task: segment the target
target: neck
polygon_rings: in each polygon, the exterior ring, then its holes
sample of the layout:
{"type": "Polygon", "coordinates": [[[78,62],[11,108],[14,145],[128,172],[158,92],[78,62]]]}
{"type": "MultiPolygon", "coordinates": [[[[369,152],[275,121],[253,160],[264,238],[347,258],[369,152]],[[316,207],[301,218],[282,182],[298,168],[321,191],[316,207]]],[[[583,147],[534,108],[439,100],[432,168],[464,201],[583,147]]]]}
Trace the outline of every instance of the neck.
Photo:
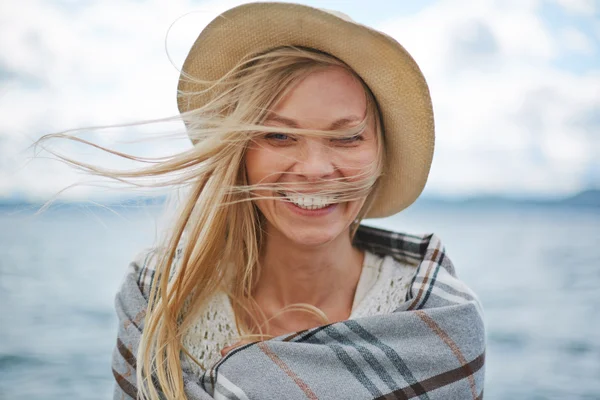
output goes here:
{"type": "MultiPolygon", "coordinates": [[[[255,287],[254,294],[255,299],[267,316],[273,316],[285,306],[299,303],[310,304],[322,310],[330,320],[343,320],[349,317],[356,288],[361,273],[364,254],[359,250],[352,247],[349,232],[345,232],[331,242],[315,247],[300,246],[282,235],[267,235],[267,239],[261,255],[261,273],[259,281],[255,287]]],[[[303,324],[298,320],[315,318],[308,316],[301,317],[299,313],[293,313],[296,324],[303,324]]]]}

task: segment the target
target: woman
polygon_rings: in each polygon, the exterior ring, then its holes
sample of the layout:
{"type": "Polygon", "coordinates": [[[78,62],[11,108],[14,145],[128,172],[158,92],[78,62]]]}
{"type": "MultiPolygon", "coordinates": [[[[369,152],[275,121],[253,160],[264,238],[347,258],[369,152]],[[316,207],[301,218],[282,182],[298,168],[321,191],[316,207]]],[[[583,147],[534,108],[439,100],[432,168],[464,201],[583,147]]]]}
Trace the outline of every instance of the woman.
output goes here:
{"type": "Polygon", "coordinates": [[[133,262],[117,297],[119,335],[113,359],[116,398],[170,399],[373,398],[480,399],[483,392],[484,333],[479,304],[472,292],[454,276],[454,270],[436,236],[414,236],[359,226],[361,219],[390,216],[409,206],[419,195],[426,182],[433,151],[433,117],[427,85],[414,61],[399,44],[387,36],[335,14],[295,4],[257,3],[230,9],[203,30],[185,61],[178,88],[178,106],[195,148],[137,173],[110,173],[116,178],[175,176],[173,182],[184,184],[187,190],[167,241],[133,262]]]}

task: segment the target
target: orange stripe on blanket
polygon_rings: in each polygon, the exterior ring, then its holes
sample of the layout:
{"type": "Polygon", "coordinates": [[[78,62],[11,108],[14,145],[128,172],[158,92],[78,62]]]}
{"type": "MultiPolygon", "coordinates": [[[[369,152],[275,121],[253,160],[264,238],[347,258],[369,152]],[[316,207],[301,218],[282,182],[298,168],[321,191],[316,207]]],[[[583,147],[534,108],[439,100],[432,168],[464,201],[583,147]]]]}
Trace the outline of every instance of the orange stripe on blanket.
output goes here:
{"type": "Polygon", "coordinates": [[[281,369],[289,376],[304,393],[308,399],[318,400],[318,398],[314,392],[309,388],[307,384],[294,373],[283,361],[267,346],[265,342],[261,342],[257,344],[257,345],[261,351],[265,354],[281,369]]]}
{"type": "MultiPolygon", "coordinates": [[[[461,364],[466,368],[469,369],[469,364],[458,346],[442,328],[430,317],[422,310],[417,310],[415,313],[439,336],[452,351],[461,364]]],[[[474,400],[478,399],[477,392],[475,382],[473,375],[474,371],[470,371],[468,375],[469,383],[474,400]]]]}

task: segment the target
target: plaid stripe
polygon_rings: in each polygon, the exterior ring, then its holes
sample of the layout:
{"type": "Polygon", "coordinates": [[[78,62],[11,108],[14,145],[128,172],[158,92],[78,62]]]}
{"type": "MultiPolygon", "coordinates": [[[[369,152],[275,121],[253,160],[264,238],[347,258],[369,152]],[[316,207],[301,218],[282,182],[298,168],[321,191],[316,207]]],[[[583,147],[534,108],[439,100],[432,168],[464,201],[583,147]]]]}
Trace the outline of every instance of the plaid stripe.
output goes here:
{"type": "MultiPolygon", "coordinates": [[[[481,354],[480,356],[468,364],[449,371],[444,372],[440,374],[424,380],[420,382],[418,388],[412,386],[403,388],[388,394],[385,396],[375,400],[382,400],[387,399],[391,395],[398,399],[410,399],[423,394],[426,392],[432,392],[447,385],[457,382],[472,375],[472,374],[482,369],[484,364],[485,354],[481,354]]],[[[483,389],[481,389],[481,393],[476,399],[483,399],[483,389]]],[[[464,399],[464,397],[454,397],[457,399],[464,399]]],[[[443,399],[443,397],[438,398],[443,399]]]]}
{"type": "Polygon", "coordinates": [[[304,330],[305,334],[297,339],[296,341],[301,342],[310,342],[311,338],[317,334],[322,330],[326,329],[327,327],[331,325],[332,324],[328,324],[320,327],[309,330],[304,330]]]}
{"type": "Polygon", "coordinates": [[[469,381],[474,400],[477,396],[475,386],[475,382],[473,377],[473,373],[468,366],[467,361],[461,351],[457,345],[452,339],[432,318],[422,311],[417,311],[416,314],[420,318],[437,334],[452,351],[455,355],[458,360],[465,366],[466,370],[471,373],[467,376],[469,381]]]}
{"type": "MultiPolygon", "coordinates": [[[[136,281],[144,297],[148,300],[152,286],[153,285],[156,273],[156,264],[159,254],[156,249],[152,248],[153,249],[148,249],[138,254],[134,261],[130,263],[128,273],[132,274],[136,277],[136,281]]],[[[176,250],[170,274],[171,278],[177,270],[178,266],[183,254],[183,249],[181,247],[176,250]]]]}
{"type": "Polygon", "coordinates": [[[112,371],[116,381],[116,384],[120,390],[120,394],[114,399],[125,399],[130,398],[135,400],[137,397],[137,387],[128,381],[130,374],[121,375],[113,367],[112,371]]]}
{"type": "Polygon", "coordinates": [[[435,284],[436,278],[439,271],[440,267],[435,265],[430,265],[428,269],[422,285],[419,291],[417,296],[412,303],[408,309],[411,310],[420,308],[418,304],[425,304],[429,297],[434,284],[435,284]],[[422,302],[420,300],[422,296],[422,302]]]}
{"type": "Polygon", "coordinates": [[[233,400],[249,400],[247,396],[243,392],[240,388],[239,388],[223,375],[220,375],[219,380],[216,385],[215,389],[215,393],[219,393],[222,397],[233,400]]]}
{"type": "MultiPolygon", "coordinates": [[[[309,343],[316,344],[325,344],[342,363],[345,367],[355,378],[372,396],[377,397],[382,395],[382,393],[373,382],[372,380],[368,378],[364,371],[359,367],[345,349],[349,345],[353,348],[353,344],[342,339],[344,346],[340,346],[338,343],[332,342],[328,343],[318,338],[318,335],[314,335],[309,339],[309,343]]],[[[340,335],[336,335],[332,330],[331,326],[319,331],[324,332],[335,340],[340,339],[340,335]]]]}
{"type": "MultiPolygon", "coordinates": [[[[341,398],[364,399],[482,399],[485,355],[485,336],[480,303],[470,289],[456,277],[454,267],[448,258],[440,241],[433,235],[422,236],[402,234],[361,225],[353,242],[357,247],[416,266],[406,296],[393,313],[339,322],[283,336],[259,343],[251,343],[232,350],[198,380],[184,368],[183,375],[186,397],[191,400],[221,399],[294,399],[341,398]]],[[[135,353],[143,331],[145,310],[150,289],[154,279],[153,255],[150,251],[130,265],[129,272],[116,300],[116,309],[120,320],[117,344],[113,353],[113,373],[116,381],[114,399],[135,398],[137,391],[135,353]]],[[[178,250],[175,262],[182,256],[178,250]]]]}
{"type": "Polygon", "coordinates": [[[263,342],[264,343],[258,343],[257,346],[264,353],[280,368],[289,376],[304,393],[307,399],[315,400],[319,399],[317,397],[307,384],[277,356],[277,354],[270,349],[267,344],[263,342]]]}
{"type": "Polygon", "coordinates": [[[358,343],[353,341],[349,338],[336,330],[335,326],[331,326],[324,330],[327,335],[346,347],[354,347],[376,373],[378,376],[386,385],[390,390],[394,390],[398,388],[398,385],[371,351],[366,347],[358,343]]]}
{"type": "MultiPolygon", "coordinates": [[[[347,327],[367,342],[372,344],[380,349],[392,363],[404,380],[410,384],[418,386],[418,383],[414,376],[406,364],[402,359],[398,353],[394,351],[394,349],[382,342],[375,336],[362,327],[359,323],[350,320],[343,323],[347,326],[347,327]]],[[[428,398],[425,394],[424,400],[428,398]]]]}

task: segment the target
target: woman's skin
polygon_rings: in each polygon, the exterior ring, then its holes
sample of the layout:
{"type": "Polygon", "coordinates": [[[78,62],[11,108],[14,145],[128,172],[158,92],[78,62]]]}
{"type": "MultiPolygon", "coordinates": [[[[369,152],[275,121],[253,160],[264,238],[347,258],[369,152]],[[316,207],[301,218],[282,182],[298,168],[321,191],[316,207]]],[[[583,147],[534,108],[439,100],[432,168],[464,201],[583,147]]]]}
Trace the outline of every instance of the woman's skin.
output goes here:
{"type": "MultiPolygon", "coordinates": [[[[256,301],[268,318],[272,317],[285,306],[296,303],[307,303],[321,309],[332,323],[349,318],[356,289],[361,272],[364,254],[351,246],[349,229],[364,203],[364,199],[337,203],[320,210],[304,210],[290,202],[276,199],[260,199],[255,201],[266,220],[266,242],[259,260],[262,266],[261,275],[253,294],[256,301]]],[[[248,149],[245,160],[249,184],[267,183],[306,182],[311,189],[300,189],[308,197],[317,190],[321,179],[341,178],[351,181],[369,169],[377,159],[376,133],[372,122],[359,137],[334,139],[330,138],[303,137],[270,133],[258,138],[248,149]]],[[[266,125],[323,130],[339,129],[358,125],[366,115],[366,98],[363,86],[350,74],[340,67],[330,67],[312,73],[294,87],[271,112],[266,121],[266,125]]],[[[289,311],[271,320],[269,334],[276,336],[322,325],[321,321],[310,313],[289,311]]],[[[233,348],[245,342],[239,342],[222,350],[223,355],[233,348]]],[[[282,193],[259,193],[266,196],[282,196],[282,193]]]]}

